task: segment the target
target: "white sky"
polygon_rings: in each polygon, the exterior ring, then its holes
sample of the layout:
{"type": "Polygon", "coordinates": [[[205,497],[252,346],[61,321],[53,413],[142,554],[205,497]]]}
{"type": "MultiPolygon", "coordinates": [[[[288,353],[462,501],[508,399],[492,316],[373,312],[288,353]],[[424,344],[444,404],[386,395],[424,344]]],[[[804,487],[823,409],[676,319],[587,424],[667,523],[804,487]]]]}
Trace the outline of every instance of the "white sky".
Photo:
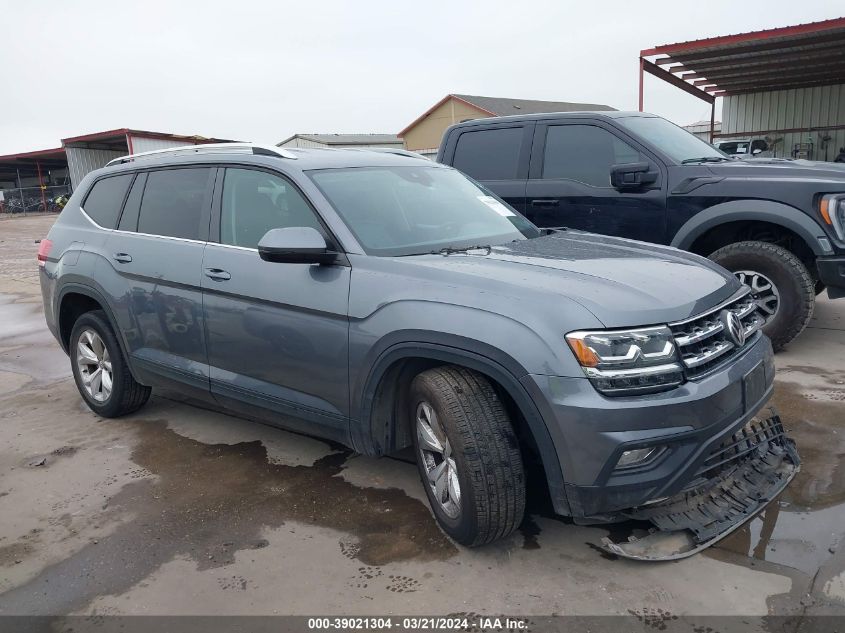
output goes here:
{"type": "MultiPolygon", "coordinates": [[[[296,132],[397,132],[448,93],[602,103],[621,109],[637,109],[637,52],[656,45],[845,16],[842,0],[717,0],[667,3],[602,0],[590,2],[404,1],[178,1],[41,1],[0,0],[3,29],[0,33],[0,154],[59,146],[61,138],[122,127],[275,143],[296,132]]],[[[647,75],[644,108],[681,124],[709,118],[709,105],[647,75]]]]}

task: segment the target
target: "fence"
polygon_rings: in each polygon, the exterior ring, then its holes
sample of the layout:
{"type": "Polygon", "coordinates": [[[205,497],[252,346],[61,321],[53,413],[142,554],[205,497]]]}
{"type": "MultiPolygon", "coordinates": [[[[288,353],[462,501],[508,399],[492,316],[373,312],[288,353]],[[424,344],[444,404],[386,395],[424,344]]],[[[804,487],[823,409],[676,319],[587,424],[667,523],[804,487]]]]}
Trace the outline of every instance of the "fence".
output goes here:
{"type": "Polygon", "coordinates": [[[0,190],[0,215],[38,213],[59,213],[63,205],[59,204],[58,199],[63,196],[69,196],[71,192],[71,185],[57,185],[59,186],[31,187],[0,190]]]}

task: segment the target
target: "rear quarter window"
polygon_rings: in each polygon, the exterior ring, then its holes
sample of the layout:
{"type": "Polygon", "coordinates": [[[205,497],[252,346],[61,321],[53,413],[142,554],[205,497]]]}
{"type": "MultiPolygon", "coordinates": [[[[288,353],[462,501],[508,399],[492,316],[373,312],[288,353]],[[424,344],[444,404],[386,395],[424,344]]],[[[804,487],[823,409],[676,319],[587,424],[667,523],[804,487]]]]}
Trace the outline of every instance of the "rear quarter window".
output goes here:
{"type": "Polygon", "coordinates": [[[114,229],[121,211],[133,174],[127,174],[100,179],[96,181],[84,200],[82,207],[86,214],[99,225],[105,228],[114,229]]]}
{"type": "Polygon", "coordinates": [[[505,180],[516,179],[519,162],[519,156],[524,130],[521,126],[513,128],[500,128],[463,132],[458,138],[453,161],[453,167],[478,180],[505,180]]]}

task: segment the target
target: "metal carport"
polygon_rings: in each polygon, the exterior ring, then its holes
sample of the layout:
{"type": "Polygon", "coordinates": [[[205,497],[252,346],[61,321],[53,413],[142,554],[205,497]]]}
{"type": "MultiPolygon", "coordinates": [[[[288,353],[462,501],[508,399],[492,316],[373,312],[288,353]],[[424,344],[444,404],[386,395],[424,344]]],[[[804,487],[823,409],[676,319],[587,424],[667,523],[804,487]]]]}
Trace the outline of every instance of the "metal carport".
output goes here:
{"type": "MultiPolygon", "coordinates": [[[[643,112],[644,92],[644,74],[649,73],[711,104],[711,143],[714,137],[715,103],[717,97],[729,97],[845,84],[845,17],[820,22],[664,45],[642,50],[639,59],[639,110],[643,112]]],[[[837,112],[825,118],[822,114],[810,113],[808,123],[768,125],[768,129],[753,130],[755,134],[801,132],[845,128],[845,123],[839,114],[845,107],[845,102],[840,103],[839,91],[835,91],[837,112]]],[[[761,126],[765,128],[765,117],[761,117],[761,126]]]]}

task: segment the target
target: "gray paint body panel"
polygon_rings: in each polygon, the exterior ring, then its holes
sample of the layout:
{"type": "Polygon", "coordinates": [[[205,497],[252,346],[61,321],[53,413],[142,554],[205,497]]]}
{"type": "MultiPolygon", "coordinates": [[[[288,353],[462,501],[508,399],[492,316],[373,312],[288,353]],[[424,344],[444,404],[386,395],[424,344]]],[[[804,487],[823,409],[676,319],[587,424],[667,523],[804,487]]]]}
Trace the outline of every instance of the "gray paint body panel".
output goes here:
{"type": "MultiPolygon", "coordinates": [[[[626,445],[692,428],[694,448],[737,421],[736,392],[746,363],[765,361],[772,351],[763,337],[741,360],[685,387],[656,395],[622,399],[606,398],[595,391],[566,345],[564,335],[572,330],[651,325],[684,319],[720,303],[735,293],[739,283],[723,269],[697,256],[668,247],[572,231],[494,247],[488,255],[462,254],[380,258],[368,256],[307,176],[308,169],[362,165],[420,164],[416,159],[378,153],[304,150],[299,161],[248,155],[203,155],[204,166],[249,165],[275,170],[293,180],[307,196],[347,256],[343,265],[312,266],[264,263],[253,250],[158,238],[97,228],[78,207],[85,191],[100,175],[198,163],[197,157],[164,157],[115,166],[87,176],[48,235],[55,248],[41,275],[47,321],[55,335],[62,290],[87,282],[114,322],[138,380],[189,390],[193,396],[264,417],[281,426],[333,439],[376,454],[383,448],[373,435],[372,395],[389,364],[412,355],[441,362],[462,362],[495,377],[518,405],[538,444],[557,512],[583,517],[614,506],[605,493],[616,484],[603,478],[608,464],[626,445]],[[215,282],[203,275],[204,268],[222,268],[231,274],[229,281],[215,282]],[[132,250],[130,265],[115,263],[113,253],[132,250]],[[599,487],[602,494],[581,492],[599,487]]],[[[641,498],[659,485],[647,479],[636,487],[641,498]]],[[[680,468],[659,474],[665,484],[680,468]]]]}

